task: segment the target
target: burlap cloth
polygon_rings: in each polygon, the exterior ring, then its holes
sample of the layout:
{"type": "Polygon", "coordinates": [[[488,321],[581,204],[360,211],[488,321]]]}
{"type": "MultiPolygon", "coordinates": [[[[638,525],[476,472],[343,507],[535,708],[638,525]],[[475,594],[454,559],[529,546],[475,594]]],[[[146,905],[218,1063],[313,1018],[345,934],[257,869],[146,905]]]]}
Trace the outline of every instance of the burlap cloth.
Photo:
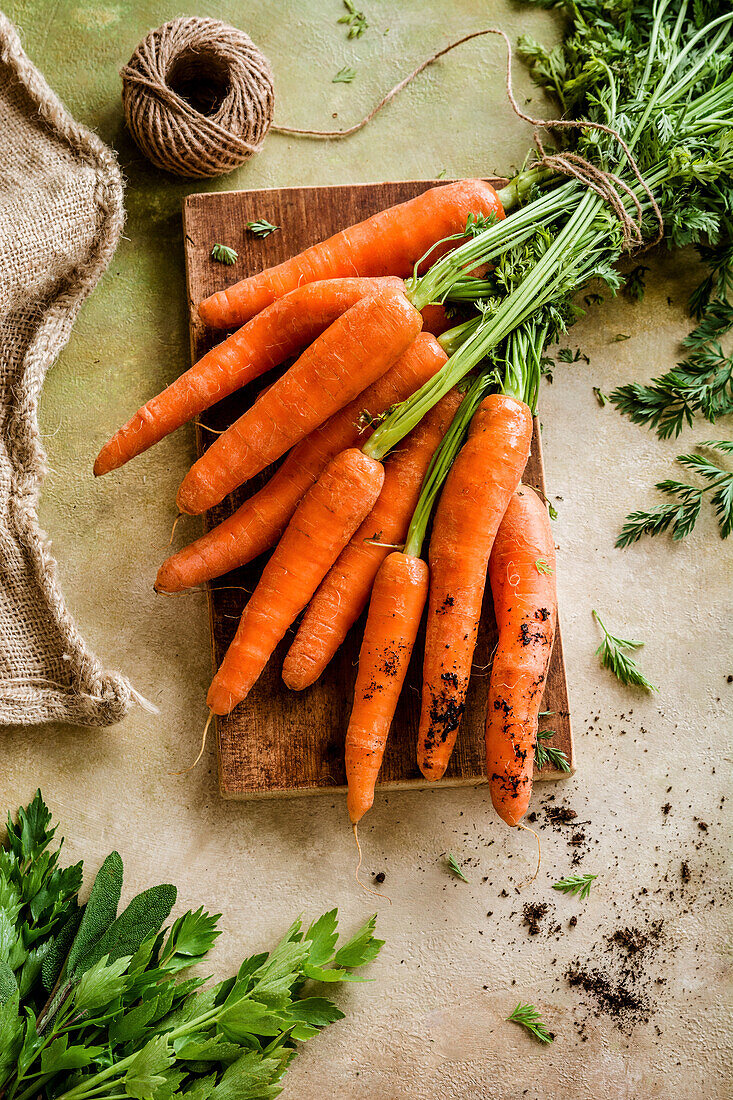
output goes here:
{"type": "Polygon", "coordinates": [[[83,641],[67,609],[58,583],[57,568],[37,521],[37,500],[46,465],[37,422],[37,402],[45,375],[68,340],[76,314],[112,258],[123,223],[122,180],[114,156],[95,135],[73,121],[23,51],[14,28],[0,12],[0,723],[25,725],[57,720],[86,725],[107,725],[122,718],[136,694],[122,674],[105,671],[83,641]]]}

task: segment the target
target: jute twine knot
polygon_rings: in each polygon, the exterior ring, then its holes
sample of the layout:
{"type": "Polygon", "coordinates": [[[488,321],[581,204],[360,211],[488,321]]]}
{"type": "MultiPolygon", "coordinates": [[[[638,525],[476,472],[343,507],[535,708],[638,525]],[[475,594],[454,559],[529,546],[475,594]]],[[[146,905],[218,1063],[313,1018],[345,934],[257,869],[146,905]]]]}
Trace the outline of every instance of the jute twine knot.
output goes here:
{"type": "Polygon", "coordinates": [[[274,101],[273,75],[268,60],[246,33],[219,20],[190,17],[173,20],[152,31],[138,46],[121,73],[123,84],[123,104],[128,127],[140,150],[158,167],[185,178],[207,178],[230,172],[260,150],[272,120],[274,101]]]}

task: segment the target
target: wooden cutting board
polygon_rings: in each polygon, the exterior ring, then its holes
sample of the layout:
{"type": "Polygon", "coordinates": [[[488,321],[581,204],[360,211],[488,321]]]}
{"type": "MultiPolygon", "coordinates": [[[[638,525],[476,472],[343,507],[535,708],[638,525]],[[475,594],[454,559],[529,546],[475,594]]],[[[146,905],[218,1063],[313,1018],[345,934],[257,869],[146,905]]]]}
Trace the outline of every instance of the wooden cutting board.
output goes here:
{"type": "MultiPolygon", "coordinates": [[[[195,307],[202,298],[269,265],[279,263],[300,250],[385,207],[414,197],[437,181],[413,181],[395,183],[193,194],[184,203],[184,229],[192,360],[196,360],[223,338],[200,323],[195,307]],[[212,261],[209,253],[216,242],[237,249],[238,261],[231,268],[212,261]],[[262,240],[246,230],[245,222],[264,219],[281,228],[262,240]]],[[[287,636],[249,697],[230,715],[216,721],[220,789],[225,798],[246,798],[331,792],[344,788],[343,739],[349,716],[363,623],[359,622],[321,680],[302,694],[287,691],[279,676],[292,633],[287,636]]],[[[483,718],[487,699],[490,660],[497,638],[491,595],[486,595],[466,713],[451,763],[439,786],[475,785],[484,782],[483,718]]],[[[381,787],[419,788],[427,785],[415,763],[422,643],[419,637],[382,766],[381,787]]],[[[262,559],[209,585],[209,606],[214,665],[218,667],[235,632],[247,595],[258,581],[262,559]]],[[[551,744],[564,751],[574,769],[573,748],[561,638],[558,630],[550,666],[542,710],[552,712],[541,719],[541,728],[555,730],[551,744]]],[[[197,430],[197,450],[201,454],[215,437],[208,429],[220,430],[242,414],[268,377],[228,398],[206,414],[197,430]]],[[[267,479],[265,473],[206,515],[207,530],[225,518],[267,479]]],[[[524,481],[544,491],[545,486],[538,424],[524,481]]],[[[536,778],[557,778],[561,773],[545,768],[536,778]]]]}

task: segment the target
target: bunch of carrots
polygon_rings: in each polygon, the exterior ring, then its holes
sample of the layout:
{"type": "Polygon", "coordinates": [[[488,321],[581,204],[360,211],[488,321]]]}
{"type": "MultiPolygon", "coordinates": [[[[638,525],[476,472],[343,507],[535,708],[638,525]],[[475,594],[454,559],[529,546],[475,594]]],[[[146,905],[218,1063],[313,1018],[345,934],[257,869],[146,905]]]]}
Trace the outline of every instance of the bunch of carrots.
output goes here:
{"type": "MultiPolygon", "coordinates": [[[[245,564],[274,547],[206,698],[212,714],[226,715],[246,697],[278,645],[304,611],[281,674],[287,687],[300,692],[316,681],[368,604],[353,706],[346,736],[349,815],[355,825],[371,807],[388,734],[425,607],[427,626],[417,758],[422,774],[431,782],[444,774],[462,721],[487,574],[499,629],[486,722],[486,759],[492,802],[506,823],[518,826],[529,804],[538,716],[557,618],[553,541],[545,505],[521,480],[530,451],[541,352],[548,330],[534,322],[507,336],[502,360],[465,352],[485,322],[480,312],[452,328],[444,310],[420,298],[420,268],[505,217],[505,206],[518,200],[516,185],[500,193],[483,180],[466,180],[430,189],[199,303],[199,314],[209,327],[236,330],[133,416],[103,447],[93,468],[97,476],[117,468],[246,383],[299,356],[209,448],[185,476],[176,499],[182,513],[200,514],[285,455],[268,482],[222,523],[163,562],[155,589],[176,594],[245,564]],[[422,547],[432,518],[427,560],[422,547]],[[461,348],[460,371],[449,370],[461,348]],[[400,408],[407,414],[386,432],[400,408]]],[[[455,281],[455,298],[481,272],[460,270],[455,281]]]]}

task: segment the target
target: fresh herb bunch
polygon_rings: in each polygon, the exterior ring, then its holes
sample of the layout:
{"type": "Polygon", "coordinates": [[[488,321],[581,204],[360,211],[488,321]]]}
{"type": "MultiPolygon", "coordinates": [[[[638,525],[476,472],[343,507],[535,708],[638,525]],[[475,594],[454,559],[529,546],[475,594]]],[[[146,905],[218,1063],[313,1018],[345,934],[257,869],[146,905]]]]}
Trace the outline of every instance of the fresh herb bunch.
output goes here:
{"type": "Polygon", "coordinates": [[[374,938],[375,916],[338,949],[337,910],[326,913],[303,932],[300,919],[294,923],[276,949],[246,958],[236,975],[214,985],[199,977],[181,978],[182,973],[205,957],[218,935],[218,917],[201,909],[187,912],[164,929],[176,899],[175,886],[155,886],[136,896],[118,917],[123,870],[121,857],[113,851],[101,865],[86,906],[78,903],[83,864],[61,869],[58,850],[49,850],[56,830],[39,791],[14,824],[9,818],[7,843],[0,851],[0,1096],[5,1100],[170,1100],[269,1100],[283,1091],[279,1082],[297,1052],[296,1042],[309,1039],[344,1014],[327,998],[303,994],[306,982],[329,983],[364,980],[351,971],[376,958],[383,941],[374,938]]]}

